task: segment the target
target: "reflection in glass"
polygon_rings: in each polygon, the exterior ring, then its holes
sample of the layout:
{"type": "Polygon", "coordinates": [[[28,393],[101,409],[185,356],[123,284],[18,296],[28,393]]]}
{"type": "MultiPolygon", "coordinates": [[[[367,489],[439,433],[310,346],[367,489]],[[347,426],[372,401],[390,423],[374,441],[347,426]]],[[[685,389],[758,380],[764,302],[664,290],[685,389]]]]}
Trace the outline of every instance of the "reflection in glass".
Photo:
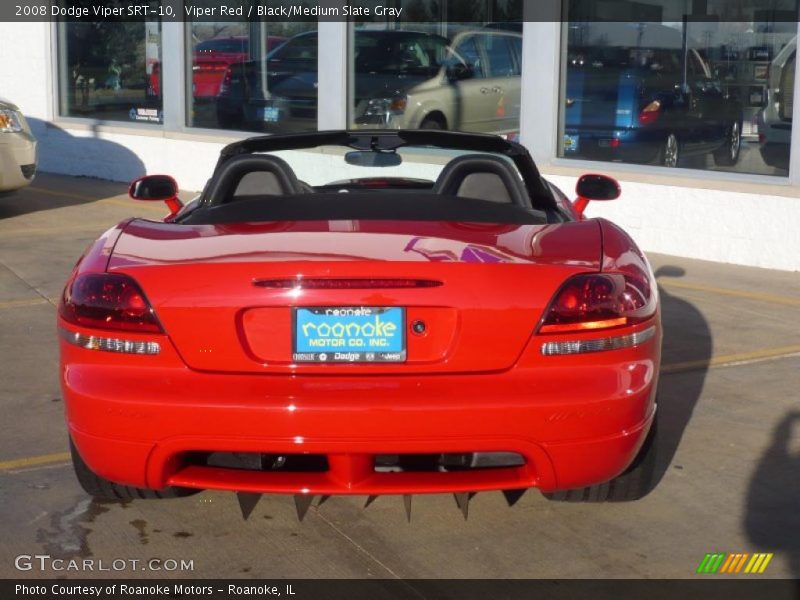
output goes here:
{"type": "MultiPolygon", "coordinates": [[[[785,15],[779,10],[743,10],[732,22],[725,10],[729,3],[708,4],[708,14],[693,14],[685,18],[683,4],[660,0],[652,3],[620,2],[601,5],[569,0],[569,21],[563,24],[568,48],[562,64],[561,131],[559,153],[561,157],[788,176],[792,94],[794,82],[796,22],[783,22],[785,15]]],[[[796,0],[786,0],[787,8],[796,12],[796,0]]]]}
{"type": "Polygon", "coordinates": [[[507,0],[476,0],[472,2],[409,0],[399,0],[396,4],[404,9],[400,19],[360,19],[353,27],[350,60],[350,121],[354,128],[371,128],[443,129],[518,135],[522,61],[522,2],[507,0]]]}
{"type": "Polygon", "coordinates": [[[317,44],[316,23],[267,22],[247,23],[226,22],[214,23],[191,23],[191,94],[189,98],[189,126],[275,133],[317,129],[316,107],[317,99],[317,44]]]}
{"type": "Polygon", "coordinates": [[[160,23],[156,22],[64,22],[59,25],[58,46],[60,67],[59,88],[61,116],[91,118],[101,120],[154,123],[162,123],[162,105],[157,64],[160,59],[160,23]]]}

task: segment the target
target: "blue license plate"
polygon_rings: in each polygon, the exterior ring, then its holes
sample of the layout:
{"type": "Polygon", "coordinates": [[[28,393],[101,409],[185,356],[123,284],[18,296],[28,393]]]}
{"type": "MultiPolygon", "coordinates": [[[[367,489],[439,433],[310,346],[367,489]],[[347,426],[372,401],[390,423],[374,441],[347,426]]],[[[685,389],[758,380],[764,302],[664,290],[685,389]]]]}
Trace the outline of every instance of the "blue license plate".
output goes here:
{"type": "Polygon", "coordinates": [[[268,122],[278,122],[280,118],[280,110],[276,107],[265,107],[263,110],[263,121],[268,122]]]}
{"type": "Polygon", "coordinates": [[[577,152],[579,148],[579,136],[575,135],[564,135],[564,152],[577,152]]]}
{"type": "Polygon", "coordinates": [[[294,328],[293,361],[298,362],[404,362],[406,358],[405,323],[405,309],[400,307],[311,307],[294,309],[294,328]]]}

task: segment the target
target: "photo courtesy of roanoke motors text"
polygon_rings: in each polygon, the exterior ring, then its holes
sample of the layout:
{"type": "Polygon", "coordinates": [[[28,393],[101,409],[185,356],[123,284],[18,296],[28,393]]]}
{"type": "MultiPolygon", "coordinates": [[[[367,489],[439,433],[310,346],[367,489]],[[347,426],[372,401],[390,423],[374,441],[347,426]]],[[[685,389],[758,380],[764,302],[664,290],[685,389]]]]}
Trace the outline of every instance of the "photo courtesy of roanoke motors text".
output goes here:
{"type": "Polygon", "coordinates": [[[767,599],[800,599],[800,411],[797,404],[800,340],[800,135],[793,130],[800,0],[13,0],[0,9],[0,599],[281,598],[294,600],[767,599]]]}

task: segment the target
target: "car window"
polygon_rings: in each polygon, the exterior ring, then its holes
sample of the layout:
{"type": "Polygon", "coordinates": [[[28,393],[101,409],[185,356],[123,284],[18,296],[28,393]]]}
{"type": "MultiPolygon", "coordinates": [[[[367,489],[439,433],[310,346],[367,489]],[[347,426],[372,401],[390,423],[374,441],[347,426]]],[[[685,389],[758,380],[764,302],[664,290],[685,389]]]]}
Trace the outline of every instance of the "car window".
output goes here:
{"type": "Polygon", "coordinates": [[[507,36],[493,35],[483,35],[481,38],[488,60],[488,69],[492,77],[504,77],[519,76],[520,73],[516,66],[508,40],[507,36]]]}
{"type": "Polygon", "coordinates": [[[486,75],[482,59],[474,36],[466,38],[457,45],[454,49],[455,56],[450,60],[454,63],[459,59],[472,69],[473,73],[473,78],[484,78],[486,75]]]}

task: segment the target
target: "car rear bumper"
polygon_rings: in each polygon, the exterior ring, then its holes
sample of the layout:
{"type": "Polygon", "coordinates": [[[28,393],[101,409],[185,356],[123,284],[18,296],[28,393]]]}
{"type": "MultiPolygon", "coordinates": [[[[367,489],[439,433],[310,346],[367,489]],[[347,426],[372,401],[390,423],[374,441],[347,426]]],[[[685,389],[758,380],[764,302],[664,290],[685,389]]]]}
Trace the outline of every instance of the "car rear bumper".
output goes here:
{"type": "Polygon", "coordinates": [[[666,132],[653,129],[592,129],[572,128],[566,127],[565,138],[573,138],[577,144],[577,148],[571,151],[565,147],[564,156],[569,157],[641,163],[650,163],[655,162],[667,136],[666,132]]]}
{"type": "Polygon", "coordinates": [[[159,489],[169,485],[257,492],[331,494],[397,494],[472,491],[537,487],[545,491],[578,487],[609,480],[624,470],[636,456],[654,416],[660,341],[660,334],[637,348],[597,353],[588,361],[585,356],[563,357],[537,368],[516,367],[501,373],[475,375],[397,376],[285,376],[200,373],[187,368],[165,347],[165,356],[126,356],[78,348],[62,341],[62,383],[70,434],[86,464],[102,477],[129,485],[159,489]],[[524,466],[441,472],[376,472],[375,455],[460,453],[513,452],[524,457],[524,466]],[[212,452],[325,455],[329,468],[323,472],[228,469],[197,464],[190,457],[212,452]]]}

